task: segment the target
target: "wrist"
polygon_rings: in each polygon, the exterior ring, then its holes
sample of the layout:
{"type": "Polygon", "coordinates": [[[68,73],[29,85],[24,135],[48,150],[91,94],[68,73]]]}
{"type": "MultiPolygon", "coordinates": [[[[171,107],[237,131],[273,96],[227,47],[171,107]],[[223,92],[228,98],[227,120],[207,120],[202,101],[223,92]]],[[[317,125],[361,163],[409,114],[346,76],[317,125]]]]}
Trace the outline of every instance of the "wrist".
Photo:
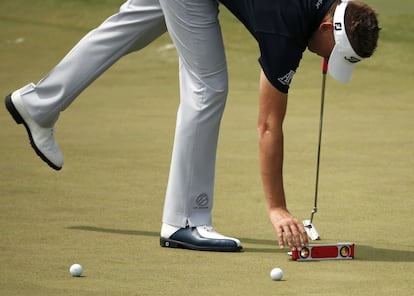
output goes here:
{"type": "Polygon", "coordinates": [[[268,209],[268,213],[271,220],[276,219],[278,220],[291,215],[289,211],[285,205],[281,206],[278,206],[272,207],[268,209]]]}

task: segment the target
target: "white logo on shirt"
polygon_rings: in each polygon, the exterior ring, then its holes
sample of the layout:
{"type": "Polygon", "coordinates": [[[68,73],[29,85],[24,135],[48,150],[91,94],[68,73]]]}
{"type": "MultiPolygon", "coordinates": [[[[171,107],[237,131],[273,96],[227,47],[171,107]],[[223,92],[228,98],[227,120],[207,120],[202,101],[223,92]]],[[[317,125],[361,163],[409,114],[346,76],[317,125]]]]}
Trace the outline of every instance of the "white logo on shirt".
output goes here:
{"type": "Polygon", "coordinates": [[[278,78],[278,81],[282,84],[287,86],[290,85],[291,81],[293,77],[296,72],[292,70],[290,70],[287,74],[282,77],[278,78]]]}
{"type": "Polygon", "coordinates": [[[323,2],[323,0],[318,0],[315,6],[318,10],[319,9],[323,2]]]}

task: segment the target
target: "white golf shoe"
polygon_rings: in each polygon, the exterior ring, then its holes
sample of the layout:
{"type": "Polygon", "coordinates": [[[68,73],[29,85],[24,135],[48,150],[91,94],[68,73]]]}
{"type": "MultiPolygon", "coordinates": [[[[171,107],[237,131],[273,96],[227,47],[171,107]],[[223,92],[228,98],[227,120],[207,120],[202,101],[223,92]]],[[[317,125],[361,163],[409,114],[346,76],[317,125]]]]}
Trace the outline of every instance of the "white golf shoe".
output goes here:
{"type": "Polygon", "coordinates": [[[63,156],[54,137],[54,127],[42,127],[33,120],[23,105],[21,97],[17,91],[5,97],[5,104],[7,109],[15,120],[17,124],[23,124],[27,131],[31,145],[39,157],[55,170],[60,170],[64,164],[63,156]]]}

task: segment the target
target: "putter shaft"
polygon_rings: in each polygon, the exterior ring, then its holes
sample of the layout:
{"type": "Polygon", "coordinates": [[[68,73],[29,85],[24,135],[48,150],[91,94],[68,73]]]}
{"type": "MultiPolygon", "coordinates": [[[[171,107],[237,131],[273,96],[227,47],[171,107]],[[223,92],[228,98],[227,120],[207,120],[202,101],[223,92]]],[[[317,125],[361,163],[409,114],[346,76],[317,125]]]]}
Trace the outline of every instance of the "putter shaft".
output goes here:
{"type": "Polygon", "coordinates": [[[318,148],[317,153],[316,176],[315,184],[314,205],[311,214],[310,220],[311,224],[313,221],[314,215],[317,211],[318,192],[319,180],[320,155],[321,148],[322,134],[323,121],[324,105],[325,95],[326,75],[328,67],[328,63],[326,58],[323,59],[322,70],[322,82],[321,99],[320,116],[319,129],[318,148]]]}

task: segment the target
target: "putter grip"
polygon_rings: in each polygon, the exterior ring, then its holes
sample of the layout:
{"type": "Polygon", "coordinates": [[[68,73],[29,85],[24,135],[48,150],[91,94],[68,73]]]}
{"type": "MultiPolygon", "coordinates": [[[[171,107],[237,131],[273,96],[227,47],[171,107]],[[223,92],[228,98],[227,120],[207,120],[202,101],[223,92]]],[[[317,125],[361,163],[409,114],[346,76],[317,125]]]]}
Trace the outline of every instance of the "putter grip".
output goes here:
{"type": "Polygon", "coordinates": [[[327,58],[323,58],[322,65],[322,73],[325,74],[327,73],[328,67],[328,62],[327,58]]]}

